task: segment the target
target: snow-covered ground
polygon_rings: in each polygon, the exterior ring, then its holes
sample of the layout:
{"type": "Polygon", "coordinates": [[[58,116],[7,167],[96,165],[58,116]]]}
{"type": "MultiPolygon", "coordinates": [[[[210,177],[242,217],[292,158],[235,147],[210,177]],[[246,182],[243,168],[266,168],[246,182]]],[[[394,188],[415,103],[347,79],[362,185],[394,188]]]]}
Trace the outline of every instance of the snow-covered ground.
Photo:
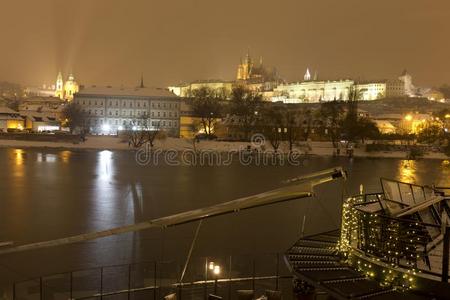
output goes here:
{"type": "MultiPolygon", "coordinates": [[[[131,150],[127,143],[116,137],[108,136],[88,136],[86,141],[82,143],[48,142],[12,140],[0,140],[0,147],[27,147],[79,149],[117,150],[131,150]]],[[[249,142],[202,141],[195,145],[197,150],[211,150],[221,152],[245,150],[248,145],[254,148],[271,151],[272,147],[267,142],[262,148],[249,142]]],[[[193,149],[193,143],[191,139],[175,138],[166,138],[168,139],[156,141],[155,149],[183,151],[184,150],[193,149]]],[[[309,142],[310,148],[300,146],[297,150],[314,155],[325,156],[329,156],[333,155],[333,148],[330,142],[309,142]]],[[[354,156],[359,157],[374,157],[397,158],[406,158],[406,153],[401,151],[381,152],[367,152],[362,148],[358,148],[354,150],[354,156]]],[[[449,159],[442,153],[427,153],[423,158],[438,159],[449,159]]],[[[288,153],[288,145],[285,143],[280,146],[280,152],[284,153],[288,153]]],[[[345,150],[341,150],[341,155],[345,155],[345,150]]]]}

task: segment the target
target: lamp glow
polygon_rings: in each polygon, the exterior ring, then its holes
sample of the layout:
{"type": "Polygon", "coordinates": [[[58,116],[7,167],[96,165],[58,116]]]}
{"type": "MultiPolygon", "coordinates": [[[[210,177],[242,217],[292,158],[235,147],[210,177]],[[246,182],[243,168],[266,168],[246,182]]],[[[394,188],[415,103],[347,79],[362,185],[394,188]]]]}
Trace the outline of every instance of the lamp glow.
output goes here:
{"type": "Polygon", "coordinates": [[[221,271],[221,270],[219,265],[215,265],[214,268],[213,272],[215,275],[219,275],[221,271]]]}
{"type": "Polygon", "coordinates": [[[101,128],[102,128],[102,131],[107,132],[110,130],[110,125],[108,124],[103,124],[101,128]]]}

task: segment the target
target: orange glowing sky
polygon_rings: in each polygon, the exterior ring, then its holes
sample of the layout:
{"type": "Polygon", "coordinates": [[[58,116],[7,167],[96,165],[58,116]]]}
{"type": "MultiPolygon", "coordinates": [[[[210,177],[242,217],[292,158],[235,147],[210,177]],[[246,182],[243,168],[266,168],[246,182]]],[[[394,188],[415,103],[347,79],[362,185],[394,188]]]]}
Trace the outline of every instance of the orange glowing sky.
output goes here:
{"type": "Polygon", "coordinates": [[[53,83],[58,70],[74,73],[81,84],[137,85],[142,71],[147,85],[161,86],[199,79],[215,78],[234,79],[239,58],[249,50],[257,59],[261,54],[268,65],[276,66],[283,78],[291,81],[302,78],[306,67],[318,71],[321,78],[351,77],[365,79],[395,78],[406,67],[414,77],[415,82],[424,85],[438,85],[450,82],[450,0],[384,0],[372,1],[350,0],[283,0],[279,1],[249,0],[166,0],[162,1],[146,0],[1,0],[0,35],[2,39],[0,50],[0,79],[29,84],[53,83]]]}

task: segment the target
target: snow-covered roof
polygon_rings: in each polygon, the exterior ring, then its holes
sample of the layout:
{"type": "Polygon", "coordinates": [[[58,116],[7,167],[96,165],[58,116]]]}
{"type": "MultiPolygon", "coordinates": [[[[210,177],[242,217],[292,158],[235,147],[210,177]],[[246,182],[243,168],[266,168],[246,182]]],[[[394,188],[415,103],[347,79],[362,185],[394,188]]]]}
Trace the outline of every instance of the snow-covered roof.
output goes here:
{"type": "Polygon", "coordinates": [[[150,97],[168,97],[175,98],[178,97],[167,89],[163,88],[145,87],[141,88],[141,87],[132,88],[120,87],[121,88],[105,86],[107,87],[91,86],[93,87],[85,87],[81,89],[76,95],[94,95],[117,96],[127,96],[150,97]]]}
{"type": "Polygon", "coordinates": [[[0,106],[0,114],[18,114],[18,112],[11,109],[5,106],[0,106]]]}
{"type": "Polygon", "coordinates": [[[44,122],[56,122],[58,121],[55,116],[50,115],[45,113],[35,112],[21,111],[20,114],[23,118],[27,118],[31,120],[31,121],[44,122]]]}

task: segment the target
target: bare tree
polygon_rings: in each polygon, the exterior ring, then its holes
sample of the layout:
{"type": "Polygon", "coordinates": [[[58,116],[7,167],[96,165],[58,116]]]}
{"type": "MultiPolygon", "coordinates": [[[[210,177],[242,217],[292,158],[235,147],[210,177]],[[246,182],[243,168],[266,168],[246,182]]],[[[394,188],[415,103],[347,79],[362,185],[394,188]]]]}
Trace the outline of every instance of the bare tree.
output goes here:
{"type": "Polygon", "coordinates": [[[79,104],[74,102],[70,102],[64,106],[62,113],[63,119],[63,124],[64,124],[68,127],[69,127],[71,133],[73,133],[75,129],[80,128],[80,129],[84,129],[85,124],[86,120],[86,115],[82,108],[79,104]]]}
{"type": "Polygon", "coordinates": [[[141,148],[144,144],[149,143],[151,149],[153,149],[156,139],[165,139],[165,133],[161,129],[160,125],[160,121],[152,121],[145,115],[138,118],[132,119],[127,125],[125,129],[125,133],[128,139],[129,146],[131,146],[134,148],[141,148]]]}
{"type": "Polygon", "coordinates": [[[264,135],[266,139],[268,139],[271,145],[275,152],[277,152],[283,138],[286,128],[286,112],[283,107],[270,105],[266,105],[261,108],[260,113],[258,119],[258,124],[261,131],[264,135]]]}
{"type": "Polygon", "coordinates": [[[235,87],[232,92],[230,104],[230,114],[236,116],[239,120],[239,125],[247,140],[248,140],[258,118],[258,110],[260,109],[263,102],[262,97],[259,93],[256,93],[247,89],[243,87],[235,87]]]}
{"type": "Polygon", "coordinates": [[[319,112],[319,116],[322,121],[325,130],[327,135],[329,135],[331,141],[334,147],[336,148],[338,144],[337,143],[341,135],[342,131],[342,121],[344,110],[341,102],[335,101],[330,101],[328,102],[322,102],[319,112]]]}
{"type": "Polygon", "coordinates": [[[200,118],[201,122],[202,128],[207,137],[210,138],[214,135],[214,127],[217,119],[221,117],[223,108],[222,103],[224,97],[221,92],[212,90],[212,89],[206,87],[202,87],[202,88],[194,90],[191,97],[190,102],[193,112],[195,116],[200,118]]]}

